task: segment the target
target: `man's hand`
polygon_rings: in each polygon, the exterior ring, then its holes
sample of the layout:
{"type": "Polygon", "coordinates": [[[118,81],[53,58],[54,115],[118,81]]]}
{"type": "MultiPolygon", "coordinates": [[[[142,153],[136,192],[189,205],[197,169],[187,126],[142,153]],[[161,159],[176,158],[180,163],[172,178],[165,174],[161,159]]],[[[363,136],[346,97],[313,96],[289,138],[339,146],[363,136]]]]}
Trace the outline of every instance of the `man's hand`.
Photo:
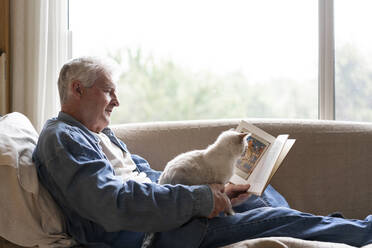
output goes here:
{"type": "Polygon", "coordinates": [[[236,185],[229,183],[228,182],[225,186],[225,187],[224,191],[229,198],[231,202],[232,206],[236,206],[242,203],[248,199],[251,195],[251,194],[247,192],[250,186],[249,184],[241,185],[236,185]]]}
{"type": "Polygon", "coordinates": [[[225,188],[225,186],[221,184],[210,184],[209,186],[211,189],[213,194],[214,204],[214,208],[208,218],[213,218],[217,216],[220,212],[223,212],[231,208],[231,204],[229,199],[225,193],[224,194],[225,188]]]}

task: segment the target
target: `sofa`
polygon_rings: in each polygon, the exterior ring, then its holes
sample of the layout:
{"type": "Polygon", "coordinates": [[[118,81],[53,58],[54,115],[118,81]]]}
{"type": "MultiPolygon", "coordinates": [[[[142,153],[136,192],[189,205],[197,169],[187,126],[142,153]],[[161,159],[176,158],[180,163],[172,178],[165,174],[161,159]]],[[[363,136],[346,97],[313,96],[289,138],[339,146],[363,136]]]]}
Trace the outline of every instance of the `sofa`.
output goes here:
{"type": "MultiPolygon", "coordinates": [[[[276,119],[257,119],[247,118],[246,121],[259,127],[272,135],[288,134],[297,141],[272,179],[271,184],[284,195],[292,208],[306,212],[322,215],[327,215],[334,212],[340,212],[347,218],[363,219],[372,212],[372,124],[360,122],[276,119]]],[[[9,160],[4,159],[4,151],[11,150],[8,145],[1,144],[1,140],[11,140],[15,137],[8,137],[12,132],[4,131],[8,126],[4,125],[9,116],[16,115],[17,119],[9,124],[16,130],[20,129],[18,136],[33,134],[33,139],[28,139],[21,141],[35,143],[38,135],[25,116],[19,113],[12,113],[0,118],[0,194],[1,223],[0,230],[0,247],[22,247],[26,246],[53,247],[68,247],[77,245],[71,238],[64,234],[63,216],[54,217],[52,222],[61,223],[53,225],[51,230],[44,226],[38,234],[32,235],[33,229],[22,228],[28,220],[24,221],[17,219],[17,214],[11,213],[16,208],[24,208],[23,212],[27,212],[31,205],[39,201],[40,196],[36,196],[34,192],[25,190],[21,175],[29,175],[23,178],[34,178],[36,172],[26,173],[20,164],[9,165],[9,160]],[[13,202],[12,198],[26,198],[31,196],[31,200],[17,200],[13,202]],[[11,179],[12,183],[4,182],[1,177],[11,179]],[[33,129],[28,133],[21,129],[33,129]],[[23,238],[26,232],[28,238],[23,238]],[[14,172],[9,172],[10,167],[14,172]]],[[[114,125],[110,126],[117,136],[125,142],[132,153],[141,155],[146,158],[154,169],[162,170],[165,164],[177,154],[194,149],[201,149],[212,143],[222,131],[236,127],[240,120],[235,119],[205,120],[139,123],[114,125]]],[[[239,242],[227,247],[352,247],[345,244],[309,241],[285,237],[268,237],[239,242]]],[[[43,187],[38,184],[38,194],[44,193],[44,201],[38,204],[49,206],[54,209],[49,215],[58,215],[58,208],[43,187]]],[[[17,157],[17,162],[26,160],[21,158],[26,154],[22,149],[13,155],[17,157]]],[[[30,219],[36,216],[39,223],[45,213],[38,213],[34,210],[30,219]]],[[[29,161],[28,170],[33,167],[33,163],[29,161]]],[[[26,148],[31,150],[34,144],[26,148]]],[[[49,216],[46,222],[51,220],[49,216]]]]}

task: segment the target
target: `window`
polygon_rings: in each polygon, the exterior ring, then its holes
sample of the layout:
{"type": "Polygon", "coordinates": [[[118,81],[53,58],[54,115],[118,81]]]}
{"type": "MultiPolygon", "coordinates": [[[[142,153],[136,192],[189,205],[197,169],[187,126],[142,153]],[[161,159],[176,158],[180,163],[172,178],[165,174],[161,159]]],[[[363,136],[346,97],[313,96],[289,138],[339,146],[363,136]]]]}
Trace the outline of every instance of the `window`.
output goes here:
{"type": "Polygon", "coordinates": [[[335,83],[336,101],[336,119],[346,120],[367,121],[372,121],[372,45],[372,34],[369,30],[372,19],[370,12],[372,8],[372,2],[367,0],[337,0],[335,3],[335,83]]]}
{"type": "MultiPolygon", "coordinates": [[[[176,0],[138,1],[89,0],[89,10],[86,9],[87,0],[72,0],[70,4],[70,28],[72,32],[72,56],[91,55],[110,56],[119,62],[125,70],[118,83],[121,105],[113,115],[113,123],[171,120],[220,118],[264,117],[283,118],[318,118],[318,8],[318,1],[298,0],[268,0],[252,1],[240,0],[202,1],[192,0],[186,1],[176,0]]],[[[341,55],[338,23],[351,18],[342,17],[340,5],[345,5],[344,9],[352,7],[356,1],[338,0],[335,7],[336,59],[335,67],[336,75],[336,119],[359,119],[352,113],[358,98],[348,97],[349,112],[344,109],[346,92],[350,92],[350,82],[345,80],[341,73],[347,73],[337,64],[346,59],[341,55]]],[[[370,8],[362,7],[365,11],[370,8]]]]}

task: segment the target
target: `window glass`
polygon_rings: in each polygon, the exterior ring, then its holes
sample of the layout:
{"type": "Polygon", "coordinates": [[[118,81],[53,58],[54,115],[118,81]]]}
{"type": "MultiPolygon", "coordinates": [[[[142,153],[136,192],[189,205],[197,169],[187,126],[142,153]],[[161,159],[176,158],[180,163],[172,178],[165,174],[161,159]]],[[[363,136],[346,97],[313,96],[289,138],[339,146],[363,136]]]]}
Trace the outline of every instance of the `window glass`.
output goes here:
{"type": "Polygon", "coordinates": [[[262,0],[258,1],[236,0],[190,0],[186,1],[172,0],[159,0],[155,1],[73,0],[70,4],[70,28],[73,34],[72,51],[74,57],[85,55],[110,56],[119,62],[124,70],[119,82],[119,97],[122,105],[113,113],[113,123],[172,120],[227,118],[267,117],[274,118],[317,118],[317,103],[318,33],[317,28],[318,8],[317,1],[299,0],[262,0]]]}
{"type": "Polygon", "coordinates": [[[372,34],[371,30],[372,16],[370,13],[372,8],[372,1],[366,0],[337,0],[334,5],[335,11],[335,84],[336,104],[335,108],[337,120],[372,121],[372,45],[372,34]]]}

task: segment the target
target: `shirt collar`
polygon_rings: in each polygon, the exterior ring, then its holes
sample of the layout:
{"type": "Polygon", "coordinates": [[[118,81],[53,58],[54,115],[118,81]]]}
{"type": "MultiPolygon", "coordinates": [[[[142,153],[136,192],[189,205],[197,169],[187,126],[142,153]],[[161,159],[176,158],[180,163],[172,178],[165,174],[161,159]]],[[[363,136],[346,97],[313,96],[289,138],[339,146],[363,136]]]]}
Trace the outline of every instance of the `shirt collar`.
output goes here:
{"type": "Polygon", "coordinates": [[[70,115],[64,112],[60,111],[58,115],[57,119],[66,123],[72,126],[74,126],[78,127],[84,131],[86,133],[92,137],[97,141],[95,142],[99,142],[99,138],[95,135],[94,135],[92,131],[90,131],[87,127],[70,115]]]}
{"type": "MultiPolygon", "coordinates": [[[[70,115],[64,112],[60,111],[57,118],[59,120],[69,124],[72,126],[76,126],[80,128],[91,136],[98,142],[100,141],[99,137],[98,137],[84,125],[80,122],[70,115]]],[[[115,136],[112,131],[108,126],[101,131],[105,134],[110,137],[111,136],[115,137],[115,136]]],[[[119,143],[118,141],[117,143],[119,143]]]]}

